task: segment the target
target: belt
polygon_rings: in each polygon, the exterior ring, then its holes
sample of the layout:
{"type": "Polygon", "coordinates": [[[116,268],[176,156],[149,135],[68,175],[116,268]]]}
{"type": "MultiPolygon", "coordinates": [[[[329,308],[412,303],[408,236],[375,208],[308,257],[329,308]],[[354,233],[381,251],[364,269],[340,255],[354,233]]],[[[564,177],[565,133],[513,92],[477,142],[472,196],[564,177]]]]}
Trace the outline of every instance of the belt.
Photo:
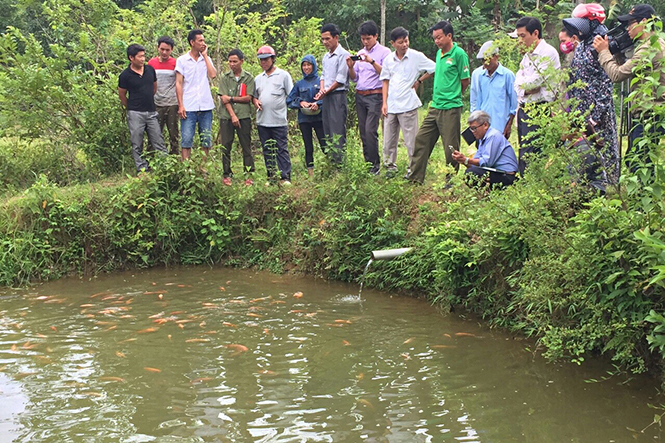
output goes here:
{"type": "Polygon", "coordinates": [[[379,89],[363,90],[356,90],[356,93],[360,95],[365,96],[375,94],[382,94],[382,88],[377,88],[379,89]]]}
{"type": "Polygon", "coordinates": [[[339,89],[335,89],[335,90],[326,94],[327,95],[329,96],[330,95],[342,93],[346,93],[348,91],[345,89],[341,90],[339,89]]]}

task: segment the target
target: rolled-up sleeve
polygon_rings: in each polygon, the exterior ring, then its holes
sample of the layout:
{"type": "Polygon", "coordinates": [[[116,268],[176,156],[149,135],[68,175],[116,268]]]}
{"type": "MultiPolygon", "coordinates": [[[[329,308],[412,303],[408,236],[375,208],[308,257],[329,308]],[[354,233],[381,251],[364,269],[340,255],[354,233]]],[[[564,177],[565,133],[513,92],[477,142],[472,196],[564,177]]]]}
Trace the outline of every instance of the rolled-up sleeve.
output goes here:
{"type": "Polygon", "coordinates": [[[345,84],[348,83],[348,66],[342,56],[339,56],[337,71],[335,78],[335,82],[336,81],[341,84],[345,84]]]}
{"type": "Polygon", "coordinates": [[[516,115],[518,105],[517,94],[514,87],[515,76],[512,72],[508,71],[506,73],[506,93],[509,100],[509,115],[516,115]]]}

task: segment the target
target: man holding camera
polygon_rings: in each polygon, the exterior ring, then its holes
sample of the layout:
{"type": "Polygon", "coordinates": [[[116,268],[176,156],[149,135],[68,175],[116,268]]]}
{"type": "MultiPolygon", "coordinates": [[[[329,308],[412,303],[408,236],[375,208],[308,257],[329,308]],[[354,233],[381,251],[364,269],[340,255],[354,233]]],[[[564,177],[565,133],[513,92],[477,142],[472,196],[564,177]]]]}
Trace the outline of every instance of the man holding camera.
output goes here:
{"type": "MultiPolygon", "coordinates": [[[[636,43],[637,47],[632,58],[628,59],[625,63],[621,65],[615,61],[610,50],[610,43],[607,37],[595,36],[593,43],[594,48],[598,53],[598,59],[604,70],[613,82],[620,82],[633,77],[633,68],[641,66],[653,66],[648,68],[660,73],[659,85],[665,86],[665,74],[662,70],[662,61],[665,57],[665,41],[659,38],[657,51],[653,59],[649,61],[652,45],[650,44],[651,34],[644,29],[647,21],[655,17],[655,11],[652,6],[645,4],[640,4],[633,7],[628,14],[618,17],[618,21],[626,28],[629,35],[636,43]]],[[[635,104],[629,138],[629,148],[634,145],[635,140],[643,136],[644,132],[643,122],[653,120],[648,107],[642,107],[635,104]]],[[[648,151],[643,149],[636,149],[635,156],[646,164],[651,164],[648,151]]],[[[655,97],[655,101],[660,104],[665,103],[665,94],[655,97]]],[[[637,167],[636,162],[628,160],[628,167],[634,171],[637,167]]],[[[656,127],[656,130],[663,130],[656,127]]]]}
{"type": "Polygon", "coordinates": [[[381,117],[382,97],[382,80],[378,77],[381,73],[384,58],[390,54],[390,50],[378,42],[378,27],[374,21],[370,20],[361,24],[358,30],[363,46],[356,56],[347,55],[346,60],[350,79],[356,83],[356,109],[365,162],[372,164],[370,174],[379,175],[380,163],[378,135],[378,129],[381,117]]]}

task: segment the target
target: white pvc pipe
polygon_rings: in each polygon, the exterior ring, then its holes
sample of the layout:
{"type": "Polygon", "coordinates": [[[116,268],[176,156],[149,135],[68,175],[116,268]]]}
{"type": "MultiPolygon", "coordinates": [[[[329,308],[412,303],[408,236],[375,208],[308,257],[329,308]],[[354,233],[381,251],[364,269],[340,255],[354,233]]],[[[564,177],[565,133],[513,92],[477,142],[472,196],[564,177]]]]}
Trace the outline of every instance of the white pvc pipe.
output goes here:
{"type": "Polygon", "coordinates": [[[412,250],[412,248],[400,248],[398,249],[380,250],[376,251],[372,251],[371,256],[372,260],[390,260],[397,257],[402,255],[412,250]]]}

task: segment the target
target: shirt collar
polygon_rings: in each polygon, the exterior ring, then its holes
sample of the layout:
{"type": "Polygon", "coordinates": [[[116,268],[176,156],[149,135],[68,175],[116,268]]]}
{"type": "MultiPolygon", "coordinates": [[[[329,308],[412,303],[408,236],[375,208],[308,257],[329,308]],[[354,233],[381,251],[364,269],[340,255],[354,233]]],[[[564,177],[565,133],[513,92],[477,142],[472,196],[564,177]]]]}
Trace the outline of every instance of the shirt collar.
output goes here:
{"type": "Polygon", "coordinates": [[[444,53],[441,54],[441,58],[442,58],[449,54],[453,52],[453,50],[457,47],[457,43],[455,42],[454,41],[451,48],[448,52],[444,53]]]}
{"type": "Polygon", "coordinates": [[[393,53],[393,57],[394,61],[398,62],[402,61],[409,56],[411,50],[412,49],[408,48],[407,49],[404,56],[403,57],[401,61],[397,56],[396,51],[393,53]]]}

